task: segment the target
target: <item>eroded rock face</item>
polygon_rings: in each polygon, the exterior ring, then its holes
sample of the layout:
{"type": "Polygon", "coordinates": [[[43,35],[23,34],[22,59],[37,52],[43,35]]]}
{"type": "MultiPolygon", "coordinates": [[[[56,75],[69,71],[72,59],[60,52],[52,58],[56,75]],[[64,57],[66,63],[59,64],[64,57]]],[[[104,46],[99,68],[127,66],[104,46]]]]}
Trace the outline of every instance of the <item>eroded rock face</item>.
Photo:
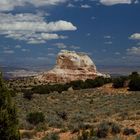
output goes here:
{"type": "Polygon", "coordinates": [[[57,62],[56,66],[59,68],[64,69],[69,69],[74,70],[78,68],[87,68],[94,67],[94,68],[96,72],[96,68],[94,64],[88,55],[86,55],[82,53],[77,53],[74,51],[68,51],[62,50],[58,55],[57,62]]]}
{"type": "Polygon", "coordinates": [[[39,81],[53,83],[59,83],[68,82],[76,80],[80,80],[93,79],[98,76],[107,76],[102,74],[98,72],[97,72],[95,64],[93,62],[88,55],[81,53],[77,53],[74,51],[70,51],[62,50],[58,55],[56,63],[56,66],[51,70],[47,72],[45,72],[40,75],[39,75],[36,77],[39,81]]]}

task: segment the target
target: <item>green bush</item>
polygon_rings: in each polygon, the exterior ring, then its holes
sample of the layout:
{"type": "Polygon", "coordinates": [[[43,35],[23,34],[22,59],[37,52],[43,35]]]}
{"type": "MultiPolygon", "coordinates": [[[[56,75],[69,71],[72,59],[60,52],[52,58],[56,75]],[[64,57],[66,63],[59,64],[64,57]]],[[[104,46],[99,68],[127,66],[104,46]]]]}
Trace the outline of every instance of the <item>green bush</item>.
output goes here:
{"type": "Polygon", "coordinates": [[[140,91],[140,76],[138,72],[132,72],[130,76],[129,74],[129,77],[130,81],[128,87],[129,85],[129,90],[132,91],[140,91]]]}
{"type": "Polygon", "coordinates": [[[94,88],[103,86],[103,85],[111,82],[113,80],[111,78],[97,77],[93,80],[94,79],[87,79],[86,82],[85,80],[86,88],[94,88]]]}
{"type": "Polygon", "coordinates": [[[56,112],[59,117],[63,120],[67,120],[68,118],[68,116],[66,112],[64,111],[62,112],[56,112]]]}
{"type": "Polygon", "coordinates": [[[99,138],[103,138],[107,137],[107,136],[109,132],[113,134],[114,135],[115,135],[121,132],[121,129],[119,125],[113,122],[108,122],[105,121],[101,122],[102,123],[98,126],[97,133],[97,137],[99,138]]]}
{"type": "Polygon", "coordinates": [[[71,87],[75,90],[85,89],[92,88],[100,87],[107,83],[110,83],[111,81],[111,79],[109,78],[99,77],[94,78],[96,79],[88,79],[84,81],[81,80],[75,81],[70,82],[69,85],[71,87]]]}
{"type": "Polygon", "coordinates": [[[96,87],[100,87],[104,85],[105,83],[104,78],[102,77],[98,77],[94,79],[93,88],[96,87]]]}
{"type": "Polygon", "coordinates": [[[23,97],[26,99],[31,100],[33,97],[33,92],[30,90],[25,90],[21,91],[23,92],[23,97]]]}
{"type": "Polygon", "coordinates": [[[98,139],[96,135],[98,135],[95,133],[97,133],[93,128],[89,130],[83,130],[81,134],[78,135],[78,140],[97,140],[98,139]]]}
{"type": "Polygon", "coordinates": [[[81,80],[76,80],[78,81],[73,81],[69,83],[69,86],[73,88],[74,90],[78,90],[86,88],[85,87],[85,82],[81,80]]]}
{"type": "Polygon", "coordinates": [[[42,140],[60,140],[60,138],[58,134],[53,132],[54,133],[51,133],[45,136],[42,140]]]}
{"type": "Polygon", "coordinates": [[[92,79],[88,79],[84,82],[86,83],[86,88],[93,88],[95,84],[95,81],[92,79]]]}
{"type": "Polygon", "coordinates": [[[63,91],[67,91],[69,87],[69,85],[67,84],[58,84],[54,85],[50,85],[51,91],[51,92],[56,91],[59,93],[62,93],[63,91]]]}
{"type": "Polygon", "coordinates": [[[94,79],[88,79],[85,81],[79,80],[75,81],[71,81],[70,83],[63,84],[45,85],[41,85],[33,87],[32,90],[33,93],[44,94],[48,94],[55,91],[59,93],[63,93],[61,92],[66,91],[71,87],[75,90],[85,89],[92,88],[100,87],[107,83],[110,83],[112,81],[111,78],[97,77],[94,79]]]}
{"type": "Polygon", "coordinates": [[[135,135],[137,132],[136,133],[135,129],[133,129],[125,128],[123,132],[124,135],[135,135]]]}
{"type": "Polygon", "coordinates": [[[115,123],[112,123],[111,128],[111,132],[114,136],[115,135],[121,132],[121,129],[119,125],[115,123]]]}
{"type": "Polygon", "coordinates": [[[108,122],[102,122],[98,127],[97,133],[97,137],[100,138],[106,138],[108,134],[110,126],[108,122]]]}
{"type": "Polygon", "coordinates": [[[83,130],[81,136],[78,136],[78,140],[89,140],[90,136],[88,131],[83,130]]]}
{"type": "Polygon", "coordinates": [[[81,130],[86,130],[85,125],[82,121],[77,122],[79,121],[77,121],[73,121],[75,122],[70,122],[68,127],[71,132],[71,133],[75,133],[80,131],[81,130]]]}
{"type": "Polygon", "coordinates": [[[115,135],[121,132],[120,126],[113,122],[110,122],[105,121],[101,122],[98,126],[97,129],[92,127],[93,128],[90,128],[86,130],[85,129],[82,131],[83,132],[79,134],[78,139],[79,140],[96,140],[102,138],[100,139],[104,139],[109,135],[107,134],[111,134],[115,135]]]}
{"type": "Polygon", "coordinates": [[[10,95],[13,97],[15,97],[16,96],[16,92],[13,90],[9,90],[10,95]]]}
{"type": "Polygon", "coordinates": [[[48,94],[55,91],[59,93],[62,93],[63,91],[67,91],[69,87],[69,85],[67,84],[57,84],[51,85],[47,84],[49,85],[41,85],[33,87],[32,90],[34,93],[43,94],[48,94]]]}
{"type": "Polygon", "coordinates": [[[74,124],[70,126],[71,133],[73,134],[79,132],[80,128],[79,129],[79,124],[74,124]]]}
{"type": "Polygon", "coordinates": [[[30,132],[24,132],[21,134],[21,138],[24,139],[32,139],[35,134],[36,133],[32,132],[28,131],[30,132]]]}
{"type": "Polygon", "coordinates": [[[41,123],[40,123],[36,126],[35,130],[38,132],[46,131],[48,128],[47,124],[43,122],[41,123]]]}
{"type": "Polygon", "coordinates": [[[140,77],[133,77],[130,82],[129,85],[129,90],[132,91],[140,91],[140,77]]]}
{"type": "Polygon", "coordinates": [[[124,87],[125,81],[128,79],[125,77],[117,77],[119,78],[115,78],[113,81],[113,87],[116,88],[120,88],[124,87]]]}
{"type": "Polygon", "coordinates": [[[43,113],[41,112],[36,112],[32,113],[29,113],[27,116],[26,120],[30,123],[34,125],[36,125],[40,123],[45,121],[45,117],[43,113]]]}
{"type": "Polygon", "coordinates": [[[129,79],[131,79],[136,78],[140,76],[138,72],[133,72],[129,75],[129,79]]]}
{"type": "Polygon", "coordinates": [[[36,86],[32,88],[32,90],[34,93],[43,94],[48,94],[52,91],[51,90],[49,85],[38,85],[40,86],[36,86]]]}
{"type": "Polygon", "coordinates": [[[54,116],[48,116],[46,117],[46,121],[49,127],[58,128],[60,128],[64,127],[64,124],[62,119],[56,115],[52,115],[54,116]]]}

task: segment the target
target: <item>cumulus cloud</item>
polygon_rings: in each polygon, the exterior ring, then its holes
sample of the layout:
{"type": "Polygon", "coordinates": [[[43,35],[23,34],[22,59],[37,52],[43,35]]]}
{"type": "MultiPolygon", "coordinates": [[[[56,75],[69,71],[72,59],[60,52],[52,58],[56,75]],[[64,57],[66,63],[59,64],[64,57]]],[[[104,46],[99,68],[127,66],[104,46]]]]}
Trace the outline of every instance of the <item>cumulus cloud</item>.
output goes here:
{"type": "Polygon", "coordinates": [[[71,22],[61,20],[54,22],[46,22],[44,16],[43,16],[39,14],[33,14],[29,13],[23,14],[18,14],[14,15],[10,13],[9,14],[1,13],[0,14],[0,34],[3,35],[8,38],[12,38],[18,40],[24,40],[31,44],[44,43],[48,40],[57,39],[64,39],[68,37],[66,36],[59,35],[53,32],[64,31],[73,31],[77,29],[71,22]]]}
{"type": "Polygon", "coordinates": [[[140,56],[140,47],[134,47],[127,49],[127,54],[129,55],[140,56]]]}
{"type": "Polygon", "coordinates": [[[133,40],[140,40],[140,33],[136,33],[132,34],[129,38],[133,40]]]}
{"type": "Polygon", "coordinates": [[[104,5],[109,6],[119,4],[130,4],[134,1],[132,0],[100,0],[100,3],[104,5]]]}
{"type": "MultiPolygon", "coordinates": [[[[66,2],[68,0],[29,0],[31,1],[27,0],[22,0],[25,1],[26,3],[30,3],[37,7],[47,5],[56,5],[57,4],[66,2]]],[[[20,0],[20,1],[21,1],[21,0],[20,0]]]]}
{"type": "Polygon", "coordinates": [[[0,15],[0,19],[3,19],[0,22],[0,30],[3,31],[26,31],[43,32],[50,32],[59,31],[72,30],[76,30],[76,27],[71,24],[73,23],[61,20],[54,22],[48,22],[50,23],[45,22],[45,21],[42,16],[30,14],[29,15],[27,14],[19,14],[18,16],[18,14],[14,16],[15,15],[9,14],[5,14],[1,13],[0,15]],[[28,19],[31,17],[31,18],[29,21],[28,19]],[[34,18],[38,17],[37,18],[37,19],[34,18]],[[20,16],[20,20],[19,18],[20,16]]]}
{"type": "MultiPolygon", "coordinates": [[[[57,5],[61,3],[64,3],[71,0],[0,0],[0,11],[10,11],[14,10],[15,7],[22,6],[27,6],[25,5],[30,4],[36,7],[47,6],[53,5],[57,5]]],[[[140,2],[137,0],[99,0],[100,3],[104,5],[111,6],[109,5],[122,4],[129,4],[134,3],[136,4],[140,2]]],[[[81,8],[91,8],[91,6],[87,4],[83,4],[82,6],[81,4],[81,8]]],[[[70,4],[69,2],[68,7],[76,7],[71,3],[70,4]]],[[[82,3],[82,0],[73,0],[73,2],[76,2],[81,1],[82,3]]],[[[92,1],[97,1],[95,0],[89,0],[92,1]]]]}
{"type": "Polygon", "coordinates": [[[16,6],[23,6],[24,4],[25,3],[21,0],[13,0],[15,1],[11,0],[1,0],[0,3],[0,11],[9,11],[13,10],[16,6]]]}
{"type": "Polygon", "coordinates": [[[15,7],[20,6],[24,6],[28,4],[28,3],[34,5],[32,6],[38,7],[46,5],[57,5],[57,4],[66,2],[68,0],[0,0],[0,11],[10,11],[14,9],[15,7]]]}

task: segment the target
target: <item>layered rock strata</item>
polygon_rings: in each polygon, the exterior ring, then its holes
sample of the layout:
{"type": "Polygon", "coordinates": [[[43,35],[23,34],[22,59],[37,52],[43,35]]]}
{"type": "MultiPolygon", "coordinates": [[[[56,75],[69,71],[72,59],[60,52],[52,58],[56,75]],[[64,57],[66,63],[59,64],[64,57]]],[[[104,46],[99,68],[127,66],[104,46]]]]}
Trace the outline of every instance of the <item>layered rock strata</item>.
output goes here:
{"type": "Polygon", "coordinates": [[[56,62],[56,66],[51,70],[47,72],[45,72],[35,77],[40,81],[42,82],[55,83],[64,83],[77,80],[96,79],[94,78],[98,76],[102,76],[106,77],[107,76],[98,72],[95,65],[91,59],[87,54],[81,53],[76,53],[75,51],[71,51],[63,50],[58,54],[56,62]]]}

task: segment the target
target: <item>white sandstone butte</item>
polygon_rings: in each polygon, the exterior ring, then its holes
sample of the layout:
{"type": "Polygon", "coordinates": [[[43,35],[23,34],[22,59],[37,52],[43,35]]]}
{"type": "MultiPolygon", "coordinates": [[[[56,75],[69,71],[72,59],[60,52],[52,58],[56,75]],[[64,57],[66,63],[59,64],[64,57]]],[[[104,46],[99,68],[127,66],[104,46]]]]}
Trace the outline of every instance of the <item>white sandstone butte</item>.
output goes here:
{"type": "Polygon", "coordinates": [[[95,65],[91,59],[87,54],[83,53],[78,53],[74,51],[60,50],[62,51],[58,54],[56,62],[56,66],[51,70],[47,72],[45,72],[35,77],[36,78],[40,81],[42,82],[55,83],[64,83],[77,80],[95,79],[98,75],[99,76],[107,77],[107,75],[99,73],[97,70],[95,65]]]}

